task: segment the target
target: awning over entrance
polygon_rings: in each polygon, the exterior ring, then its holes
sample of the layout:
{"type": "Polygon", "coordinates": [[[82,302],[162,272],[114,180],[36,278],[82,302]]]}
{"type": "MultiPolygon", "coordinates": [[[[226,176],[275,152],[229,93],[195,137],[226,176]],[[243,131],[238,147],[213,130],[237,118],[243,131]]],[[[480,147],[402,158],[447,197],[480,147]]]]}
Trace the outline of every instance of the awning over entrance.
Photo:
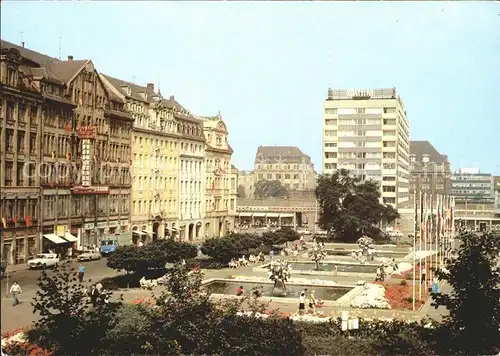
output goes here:
{"type": "Polygon", "coordinates": [[[270,217],[280,217],[281,214],[279,213],[267,213],[267,215],[265,216],[270,217]]]}
{"type": "Polygon", "coordinates": [[[143,236],[146,235],[144,232],[140,231],[133,231],[133,234],[135,234],[139,236],[143,236]]]}
{"type": "Polygon", "coordinates": [[[75,242],[79,239],[73,235],[67,232],[66,232],[64,237],[67,241],[71,242],[75,242]]]}
{"type": "Polygon", "coordinates": [[[254,213],[254,217],[265,217],[266,215],[266,213],[254,213]]]}
{"type": "Polygon", "coordinates": [[[67,241],[60,237],[54,234],[46,234],[42,236],[46,238],[55,244],[60,244],[67,243],[67,241]]]}
{"type": "Polygon", "coordinates": [[[239,216],[242,217],[251,217],[252,215],[252,213],[247,212],[246,212],[239,213],[239,216]]]}
{"type": "Polygon", "coordinates": [[[144,233],[152,236],[154,233],[153,231],[143,230],[141,231],[144,233]]]}

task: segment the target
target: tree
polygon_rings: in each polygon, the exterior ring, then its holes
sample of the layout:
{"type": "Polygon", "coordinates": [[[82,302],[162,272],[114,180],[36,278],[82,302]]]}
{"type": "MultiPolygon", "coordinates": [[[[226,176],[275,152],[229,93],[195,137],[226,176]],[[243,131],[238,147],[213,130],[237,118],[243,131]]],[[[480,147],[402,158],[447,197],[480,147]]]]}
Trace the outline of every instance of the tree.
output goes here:
{"type": "Polygon", "coordinates": [[[115,315],[121,304],[121,297],[116,301],[112,301],[112,293],[102,292],[96,303],[92,305],[88,300],[82,284],[78,282],[76,269],[72,268],[70,260],[61,263],[51,275],[47,274],[44,270],[38,279],[38,289],[32,304],[35,313],[39,313],[40,319],[35,323],[35,327],[28,335],[29,340],[47,349],[54,349],[56,354],[65,355],[85,355],[92,354],[102,346],[101,337],[109,327],[113,325],[115,315]]]}
{"type": "Polygon", "coordinates": [[[197,253],[197,248],[193,245],[185,242],[181,242],[170,239],[161,239],[140,247],[133,245],[123,246],[119,246],[114,253],[110,255],[107,261],[107,266],[117,270],[124,270],[128,272],[135,272],[146,273],[148,270],[164,268],[166,263],[171,263],[179,261],[183,259],[188,259],[196,257],[197,253]]]}
{"type": "Polygon", "coordinates": [[[332,233],[337,237],[345,241],[353,242],[363,234],[370,235],[375,238],[379,237],[380,231],[376,226],[386,215],[388,220],[394,215],[393,212],[380,203],[380,191],[377,183],[369,180],[365,181],[361,181],[359,177],[351,175],[349,171],[342,169],[331,175],[319,175],[315,193],[319,202],[320,210],[319,223],[322,228],[327,230],[332,233]]]}
{"type": "Polygon", "coordinates": [[[240,198],[245,198],[246,196],[245,189],[243,185],[239,185],[237,189],[237,197],[240,198]]]}
{"type": "Polygon", "coordinates": [[[262,235],[262,243],[267,246],[271,247],[274,245],[280,245],[288,242],[292,242],[300,239],[300,234],[294,230],[289,228],[282,228],[272,232],[264,232],[262,235]]]}
{"type": "Polygon", "coordinates": [[[445,318],[442,330],[445,334],[450,334],[451,339],[449,345],[453,345],[456,351],[460,351],[466,354],[497,354],[500,350],[499,330],[500,320],[500,273],[498,267],[498,262],[500,250],[500,235],[492,233],[481,234],[463,230],[458,237],[461,242],[461,246],[458,252],[458,256],[448,267],[449,273],[439,270],[435,272],[438,278],[448,282],[453,289],[450,294],[441,293],[433,294],[434,301],[432,305],[436,308],[443,305],[449,310],[449,315],[445,318]]]}
{"type": "Polygon", "coordinates": [[[211,238],[204,241],[201,247],[203,253],[222,263],[228,263],[233,258],[238,258],[249,253],[249,250],[259,247],[262,243],[262,239],[259,235],[244,233],[242,234],[232,234],[222,237],[211,238]]]}
{"type": "Polygon", "coordinates": [[[287,192],[286,188],[282,185],[280,181],[276,180],[260,180],[254,184],[254,197],[257,198],[275,197],[279,197],[286,196],[287,192]]]}
{"type": "Polygon", "coordinates": [[[313,246],[308,251],[308,255],[311,260],[315,262],[316,266],[316,270],[319,270],[320,268],[319,262],[325,258],[326,257],[326,253],[325,249],[323,245],[317,242],[315,242],[313,246]]]}
{"type": "Polygon", "coordinates": [[[389,224],[400,218],[400,214],[399,213],[393,206],[389,205],[385,205],[383,206],[382,215],[382,219],[385,223],[389,224]]]}

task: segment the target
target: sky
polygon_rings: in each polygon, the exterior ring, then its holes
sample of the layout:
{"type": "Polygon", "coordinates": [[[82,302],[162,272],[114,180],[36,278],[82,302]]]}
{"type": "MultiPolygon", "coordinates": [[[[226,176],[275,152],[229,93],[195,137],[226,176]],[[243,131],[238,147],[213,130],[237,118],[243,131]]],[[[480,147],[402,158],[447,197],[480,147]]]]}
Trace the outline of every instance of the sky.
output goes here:
{"type": "Polygon", "coordinates": [[[448,154],[453,169],[476,167],[487,173],[500,174],[500,2],[184,2],[180,1],[134,2],[121,1],[107,2],[34,2],[8,1],[1,4],[1,39],[19,44],[22,38],[28,48],[56,57],[73,55],[75,59],[91,59],[99,72],[144,85],[149,82],[159,85],[164,96],[175,95],[176,100],[196,115],[214,115],[220,112],[228,127],[230,143],[234,149],[233,162],[239,169],[252,169],[258,145],[295,145],[312,157],[317,169],[321,172],[323,103],[329,88],[396,88],[405,105],[410,123],[411,140],[429,140],[442,154],[448,154]]]}

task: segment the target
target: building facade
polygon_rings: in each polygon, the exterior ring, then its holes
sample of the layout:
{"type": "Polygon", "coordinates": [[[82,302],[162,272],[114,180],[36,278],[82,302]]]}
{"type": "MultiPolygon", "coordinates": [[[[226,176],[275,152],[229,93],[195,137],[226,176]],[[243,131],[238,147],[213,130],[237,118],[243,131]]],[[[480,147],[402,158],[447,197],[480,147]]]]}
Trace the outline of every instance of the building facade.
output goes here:
{"type": "Polygon", "coordinates": [[[494,182],[494,189],[495,207],[495,212],[496,214],[500,214],[500,176],[496,176],[493,178],[494,182]]]}
{"type": "Polygon", "coordinates": [[[302,152],[298,147],[290,146],[259,146],[256,155],[254,166],[254,183],[263,180],[275,180],[280,181],[283,186],[288,190],[301,191],[310,191],[315,189],[317,175],[310,157],[302,152]]]}
{"type": "Polygon", "coordinates": [[[255,179],[254,172],[252,171],[238,171],[238,198],[249,198],[254,197],[255,187],[254,188],[255,183],[255,179]]]}
{"type": "Polygon", "coordinates": [[[132,198],[132,230],[134,243],[140,240],[144,242],[175,235],[178,223],[178,207],[179,203],[178,188],[179,146],[180,136],[174,114],[173,105],[163,98],[159,92],[155,93],[153,84],[149,83],[146,87],[101,74],[101,78],[111,91],[126,101],[126,106],[134,120],[132,143],[133,156],[132,163],[132,177],[133,181],[132,198]]]}
{"type": "Polygon", "coordinates": [[[489,205],[493,206],[495,201],[494,192],[494,180],[492,175],[487,173],[481,173],[479,169],[475,168],[462,168],[456,170],[451,177],[451,193],[455,198],[455,203],[458,205],[472,204],[489,205]]]}
{"type": "Polygon", "coordinates": [[[391,89],[371,89],[365,90],[329,89],[327,98],[324,102],[323,133],[323,173],[330,174],[339,169],[347,169],[364,179],[372,179],[380,184],[383,203],[397,207],[409,200],[409,171],[410,167],[409,156],[410,152],[409,131],[409,123],[402,99],[396,93],[396,88],[391,89]]]}
{"type": "Polygon", "coordinates": [[[37,252],[39,247],[40,215],[40,178],[36,171],[41,162],[42,118],[45,102],[39,88],[41,79],[35,81],[32,71],[36,64],[21,55],[19,50],[5,46],[2,40],[0,55],[0,123],[1,128],[0,135],[0,212],[1,256],[8,264],[23,263],[37,252]]]}
{"type": "Polygon", "coordinates": [[[450,195],[451,185],[451,170],[447,155],[442,154],[437,151],[429,141],[410,141],[410,170],[411,174],[410,187],[410,201],[413,202],[413,192],[421,192],[433,197],[433,203],[435,206],[437,196],[446,197],[450,195]]]}
{"type": "Polygon", "coordinates": [[[179,237],[181,241],[192,241],[204,238],[203,223],[204,218],[203,214],[205,201],[205,138],[203,132],[203,125],[202,120],[193,117],[190,112],[177,103],[172,95],[169,100],[174,103],[175,117],[178,121],[178,129],[182,136],[180,140],[179,199],[179,211],[180,215],[179,224],[179,237]]]}
{"type": "Polygon", "coordinates": [[[204,237],[219,237],[225,235],[234,228],[234,222],[236,206],[236,191],[237,178],[234,174],[233,166],[231,164],[231,158],[233,151],[228,141],[228,130],[220,114],[213,117],[196,117],[202,121],[204,137],[206,142],[205,149],[205,180],[204,184],[205,190],[204,215],[204,237]]]}
{"type": "MultiPolygon", "coordinates": [[[[27,238],[22,244],[3,244],[3,252],[11,264],[24,260],[35,253],[56,248],[79,247],[96,243],[99,239],[110,235],[129,231],[130,172],[131,149],[130,144],[132,117],[123,109],[124,102],[106,91],[91,60],[73,60],[72,55],[66,60],[59,60],[2,40],[2,52],[14,54],[18,63],[17,72],[11,72],[15,65],[6,66],[6,80],[22,80],[16,84],[21,88],[29,88],[20,106],[6,101],[5,124],[4,132],[6,149],[14,149],[14,132],[17,149],[31,153],[11,161],[5,154],[2,185],[12,186],[14,178],[18,186],[31,185],[30,194],[18,195],[13,208],[6,202],[6,216],[13,216],[6,221],[15,220],[24,224],[27,238]],[[26,131],[7,127],[9,117],[15,117],[20,124],[26,131]],[[28,98],[36,92],[40,100],[37,106],[33,106],[28,98]],[[27,164],[22,169],[19,161],[28,158],[27,164]],[[23,202],[22,196],[31,197],[23,202]],[[29,118],[29,122],[23,123],[24,118],[29,118]]],[[[1,202],[9,200],[6,196],[1,202]]],[[[16,230],[13,236],[20,233],[16,230]]],[[[2,233],[2,237],[10,235],[2,233]]]]}

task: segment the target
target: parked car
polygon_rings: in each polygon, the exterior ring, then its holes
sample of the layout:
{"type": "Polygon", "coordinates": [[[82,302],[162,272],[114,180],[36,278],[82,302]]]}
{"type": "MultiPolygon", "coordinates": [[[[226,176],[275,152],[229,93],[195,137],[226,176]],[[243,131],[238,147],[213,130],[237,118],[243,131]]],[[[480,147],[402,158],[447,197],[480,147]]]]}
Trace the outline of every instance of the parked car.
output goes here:
{"type": "Polygon", "coordinates": [[[100,252],[98,252],[91,250],[84,250],[83,253],[78,256],[78,261],[87,261],[98,260],[102,257],[101,256],[100,252]]]}
{"type": "Polygon", "coordinates": [[[34,259],[28,260],[27,263],[29,269],[42,268],[44,269],[48,267],[57,267],[57,266],[60,261],[59,256],[58,254],[48,253],[43,253],[45,254],[40,254],[36,255],[34,259]]]}
{"type": "Polygon", "coordinates": [[[310,230],[306,229],[299,229],[296,231],[300,234],[307,235],[312,235],[312,232],[310,230]]]}

